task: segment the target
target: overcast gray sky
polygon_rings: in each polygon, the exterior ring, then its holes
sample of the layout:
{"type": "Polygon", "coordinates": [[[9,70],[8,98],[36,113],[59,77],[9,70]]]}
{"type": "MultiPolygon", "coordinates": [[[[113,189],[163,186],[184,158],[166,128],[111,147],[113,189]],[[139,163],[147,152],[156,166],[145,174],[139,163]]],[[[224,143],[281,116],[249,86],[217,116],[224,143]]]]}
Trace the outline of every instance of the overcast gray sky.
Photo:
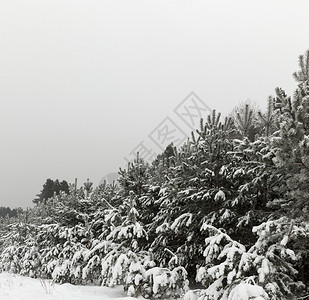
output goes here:
{"type": "Polygon", "coordinates": [[[159,151],[157,145],[149,135],[167,120],[185,133],[189,128],[177,114],[176,108],[185,104],[184,100],[193,90],[205,105],[226,114],[241,101],[251,98],[264,108],[268,96],[274,93],[275,87],[281,86],[291,95],[296,85],[291,75],[298,67],[298,56],[308,49],[309,1],[260,1],[181,1],[157,0],[153,1],[55,0],[0,0],[0,132],[1,143],[0,154],[0,183],[1,191],[0,206],[32,206],[32,200],[39,191],[47,178],[73,181],[76,176],[80,185],[89,177],[96,186],[106,174],[116,172],[119,166],[125,166],[125,158],[142,142],[154,153],[159,151]]]}

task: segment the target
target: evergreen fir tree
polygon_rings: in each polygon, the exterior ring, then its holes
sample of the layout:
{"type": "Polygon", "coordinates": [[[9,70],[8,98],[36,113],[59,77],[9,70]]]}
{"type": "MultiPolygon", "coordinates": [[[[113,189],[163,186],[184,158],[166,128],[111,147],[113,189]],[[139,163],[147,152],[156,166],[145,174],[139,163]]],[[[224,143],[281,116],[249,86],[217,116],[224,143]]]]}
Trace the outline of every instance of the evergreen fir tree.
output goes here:
{"type": "Polygon", "coordinates": [[[287,191],[282,206],[295,216],[307,219],[309,210],[309,204],[307,198],[309,182],[309,152],[308,148],[309,126],[309,75],[308,71],[309,67],[309,50],[304,56],[300,56],[299,64],[301,70],[293,75],[298,82],[298,87],[295,92],[292,100],[286,95],[282,89],[276,89],[276,95],[277,121],[280,125],[280,129],[278,133],[278,137],[275,141],[275,145],[277,149],[275,161],[277,166],[285,175],[284,189],[287,191]]]}

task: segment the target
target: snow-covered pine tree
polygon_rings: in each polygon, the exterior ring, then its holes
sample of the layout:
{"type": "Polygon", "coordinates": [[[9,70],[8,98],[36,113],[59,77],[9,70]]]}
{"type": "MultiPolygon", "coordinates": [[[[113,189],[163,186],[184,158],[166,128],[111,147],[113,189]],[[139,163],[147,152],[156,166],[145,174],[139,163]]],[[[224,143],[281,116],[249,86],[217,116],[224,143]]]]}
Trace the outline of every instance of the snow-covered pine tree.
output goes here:
{"type": "Polygon", "coordinates": [[[264,136],[268,137],[274,133],[278,128],[276,128],[275,118],[274,107],[274,101],[273,97],[270,96],[268,99],[266,112],[258,111],[258,115],[260,119],[261,120],[259,120],[262,127],[263,130],[264,128],[264,136]]]}
{"type": "MultiPolygon", "coordinates": [[[[309,189],[309,49],[305,54],[299,57],[299,64],[300,70],[294,74],[294,78],[297,80],[298,86],[292,98],[288,97],[282,89],[278,88],[276,90],[275,106],[277,115],[276,120],[280,128],[274,141],[274,145],[276,148],[276,156],[274,160],[277,167],[284,176],[279,187],[284,193],[279,204],[278,209],[283,212],[308,223],[309,209],[308,195],[309,189]]],[[[300,246],[299,251],[302,253],[303,261],[301,265],[301,271],[303,280],[308,282],[309,274],[309,265],[308,260],[309,254],[309,250],[300,246]]]]}
{"type": "Polygon", "coordinates": [[[194,137],[178,151],[174,165],[169,166],[165,180],[161,187],[160,198],[156,201],[159,205],[159,211],[152,225],[156,230],[157,235],[152,244],[156,259],[165,267],[171,258],[170,253],[175,253],[178,264],[186,267],[190,275],[194,276],[196,264],[199,264],[202,259],[203,242],[204,238],[200,231],[201,224],[205,222],[217,226],[222,226],[229,230],[233,231],[237,222],[238,216],[231,206],[231,201],[237,196],[238,188],[233,182],[233,171],[236,167],[233,155],[229,155],[233,150],[234,146],[231,137],[234,130],[230,119],[226,119],[224,123],[220,123],[220,114],[216,115],[215,110],[205,124],[201,120],[201,129],[197,130],[198,138],[194,137]]]}
{"type": "Polygon", "coordinates": [[[282,218],[277,220],[265,222],[258,226],[253,228],[253,232],[259,236],[256,242],[248,251],[242,244],[235,241],[223,231],[207,224],[203,224],[201,230],[205,230],[209,234],[205,241],[205,248],[204,252],[205,260],[205,264],[198,269],[197,278],[207,289],[201,290],[196,291],[200,300],[204,299],[223,300],[250,299],[266,299],[277,300],[291,298],[298,296],[304,295],[304,285],[296,279],[297,272],[293,266],[293,261],[297,260],[297,257],[293,251],[287,247],[288,242],[292,235],[298,236],[301,231],[299,228],[293,228],[293,223],[287,218],[282,218]]]}
{"type": "Polygon", "coordinates": [[[7,269],[20,274],[44,278],[52,278],[56,281],[61,282],[67,282],[82,283],[81,272],[84,262],[81,254],[89,247],[93,234],[89,224],[89,214],[95,207],[94,203],[89,199],[82,199],[83,190],[79,192],[75,190],[77,192],[69,194],[61,193],[47,200],[45,204],[40,203],[33,209],[27,211],[27,216],[20,219],[16,226],[12,223],[12,229],[9,235],[5,237],[4,249],[1,253],[6,255],[3,257],[8,263],[10,260],[10,252],[13,259],[14,265],[3,264],[7,269]],[[27,220],[27,222],[21,222],[21,220],[27,220]],[[80,256],[76,257],[79,252],[80,256]]]}
{"type": "MultiPolygon", "coordinates": [[[[117,213],[117,209],[109,203],[117,203],[121,198],[119,194],[119,187],[116,183],[108,184],[105,182],[96,187],[91,195],[91,200],[94,205],[94,210],[90,212],[87,226],[89,229],[91,236],[89,240],[87,249],[81,253],[81,257],[84,263],[82,269],[82,280],[96,282],[101,285],[102,281],[102,277],[101,273],[102,269],[101,262],[102,258],[107,254],[111,241],[107,241],[106,239],[113,227],[120,222],[121,216],[117,213]],[[106,214],[114,216],[106,220],[106,214]]],[[[76,255],[75,259],[80,259],[76,255]]]]}
{"type": "Polygon", "coordinates": [[[272,146],[270,137],[258,137],[253,143],[247,139],[241,140],[234,140],[235,148],[233,155],[234,159],[238,166],[234,171],[232,176],[234,183],[238,190],[238,195],[232,200],[231,205],[238,213],[238,221],[236,227],[236,235],[232,235],[234,239],[240,241],[248,247],[255,239],[251,231],[251,228],[267,220],[276,210],[273,205],[282,194],[277,187],[281,179],[281,175],[278,171],[273,162],[275,155],[275,150],[272,146]]]}
{"type": "Polygon", "coordinates": [[[307,200],[309,181],[309,91],[309,50],[305,55],[301,56],[299,60],[300,70],[293,75],[299,84],[291,100],[281,89],[276,89],[276,105],[278,116],[277,121],[280,125],[279,137],[276,141],[277,150],[276,155],[276,164],[286,175],[287,194],[286,195],[287,207],[290,213],[303,218],[308,218],[309,208],[309,204],[307,200]]]}
{"type": "Polygon", "coordinates": [[[40,254],[36,242],[37,226],[28,222],[27,218],[24,213],[19,213],[18,217],[10,223],[6,225],[5,232],[1,237],[0,242],[1,247],[0,256],[0,270],[24,275],[32,277],[38,277],[40,274],[40,254]]]}
{"type": "Polygon", "coordinates": [[[239,138],[242,139],[247,138],[251,141],[254,141],[256,137],[261,131],[261,125],[259,121],[258,112],[258,107],[256,103],[250,100],[241,103],[233,109],[230,115],[236,130],[235,134],[235,138],[239,138]]]}
{"type": "Polygon", "coordinates": [[[128,165],[127,169],[119,169],[120,178],[118,180],[123,192],[124,196],[128,195],[130,191],[133,191],[136,195],[140,196],[144,191],[144,185],[147,181],[149,177],[149,164],[146,162],[137,154],[137,157],[132,161],[134,162],[129,162],[128,165]]]}
{"type": "Polygon", "coordinates": [[[125,198],[123,204],[116,208],[111,206],[110,209],[106,209],[105,220],[106,222],[110,223],[109,232],[105,239],[110,243],[106,254],[102,259],[102,281],[104,285],[113,286],[117,284],[126,284],[129,272],[130,262],[131,264],[130,258],[136,259],[135,253],[140,250],[138,241],[141,239],[147,239],[147,234],[142,225],[138,221],[138,212],[136,208],[136,197],[133,191],[129,191],[129,196],[125,198]]]}

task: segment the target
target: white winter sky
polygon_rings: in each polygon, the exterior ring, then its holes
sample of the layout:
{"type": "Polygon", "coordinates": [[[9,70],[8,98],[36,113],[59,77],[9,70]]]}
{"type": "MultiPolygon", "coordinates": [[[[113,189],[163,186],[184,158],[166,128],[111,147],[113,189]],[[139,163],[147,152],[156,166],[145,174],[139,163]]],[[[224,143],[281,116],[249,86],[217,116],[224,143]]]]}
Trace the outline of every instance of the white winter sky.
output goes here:
{"type": "Polygon", "coordinates": [[[0,206],[25,207],[32,205],[32,200],[41,189],[47,178],[63,180],[73,183],[76,176],[80,185],[89,177],[96,186],[106,174],[115,172],[126,164],[124,158],[143,140],[149,142],[148,134],[167,116],[175,117],[173,109],[193,90],[208,106],[226,114],[241,101],[251,99],[264,108],[269,95],[274,94],[275,87],[280,86],[291,95],[296,86],[291,74],[298,69],[298,56],[309,48],[309,2],[296,0],[239,1],[157,0],[124,1],[84,0],[0,0],[0,7],[0,163],[0,206]]]}

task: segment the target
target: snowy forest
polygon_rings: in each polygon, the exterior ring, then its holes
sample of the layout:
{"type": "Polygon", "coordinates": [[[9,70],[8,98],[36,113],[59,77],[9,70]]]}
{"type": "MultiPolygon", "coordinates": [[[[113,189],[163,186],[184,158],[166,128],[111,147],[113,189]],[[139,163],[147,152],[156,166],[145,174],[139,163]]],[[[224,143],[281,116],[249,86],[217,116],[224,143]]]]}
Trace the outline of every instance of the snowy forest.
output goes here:
{"type": "Polygon", "coordinates": [[[37,198],[33,208],[18,213],[16,217],[0,217],[0,270],[36,278],[51,279],[55,282],[85,285],[122,286],[129,296],[156,299],[166,299],[179,298],[188,300],[287,299],[309,299],[309,67],[309,51],[299,57],[299,70],[293,74],[297,84],[293,95],[288,96],[282,88],[274,88],[274,96],[269,97],[266,111],[260,111],[248,103],[236,107],[227,118],[223,118],[214,110],[208,118],[200,121],[200,126],[179,149],[170,144],[150,165],[139,156],[124,169],[119,170],[120,177],[117,183],[110,184],[104,183],[96,187],[88,181],[81,187],[71,183],[66,192],[62,191],[49,198],[37,198]]]}

